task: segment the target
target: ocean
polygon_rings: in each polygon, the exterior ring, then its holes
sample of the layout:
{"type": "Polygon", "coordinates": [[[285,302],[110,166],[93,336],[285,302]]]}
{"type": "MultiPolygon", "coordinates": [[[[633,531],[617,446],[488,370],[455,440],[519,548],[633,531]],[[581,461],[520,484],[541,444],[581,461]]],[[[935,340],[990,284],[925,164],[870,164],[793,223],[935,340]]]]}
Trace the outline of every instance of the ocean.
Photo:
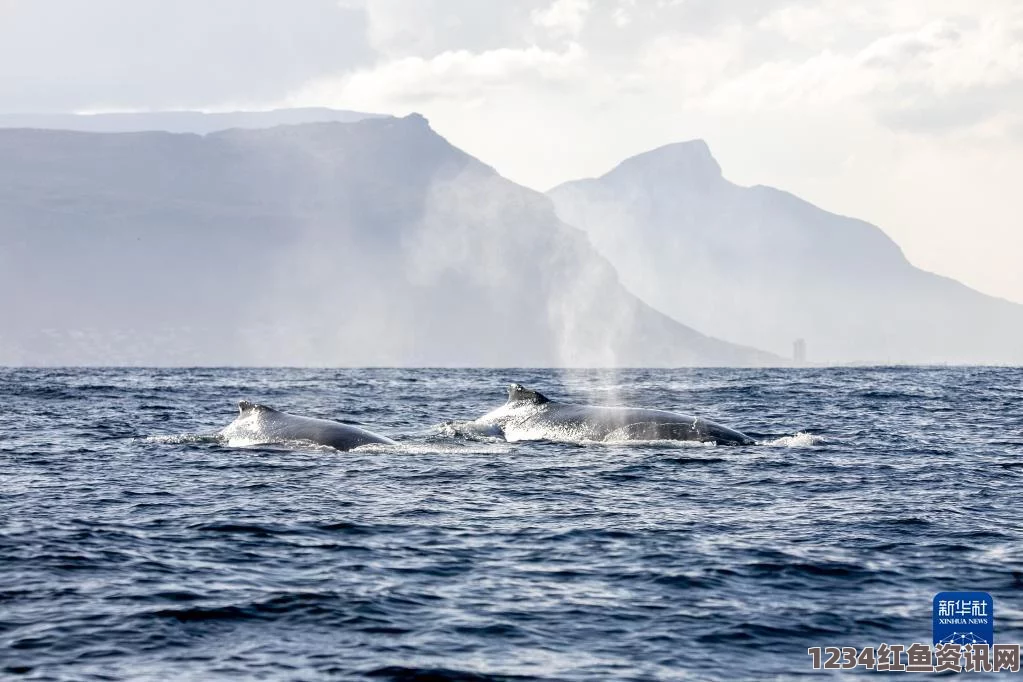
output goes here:
{"type": "Polygon", "coordinates": [[[469,369],[0,369],[0,671],[5,678],[32,680],[758,680],[840,676],[846,673],[812,670],[808,647],[930,643],[932,598],[940,591],[986,590],[994,599],[996,642],[1023,642],[1023,377],[1019,368],[892,368],[710,369],[588,371],[469,369]],[[477,417],[502,404],[513,381],[566,401],[651,407],[699,415],[754,436],[759,445],[734,447],[663,443],[547,443],[463,437],[440,424],[477,417]],[[233,447],[211,435],[234,419],[241,398],[290,412],[356,423],[399,442],[342,453],[319,447],[233,447]]]}

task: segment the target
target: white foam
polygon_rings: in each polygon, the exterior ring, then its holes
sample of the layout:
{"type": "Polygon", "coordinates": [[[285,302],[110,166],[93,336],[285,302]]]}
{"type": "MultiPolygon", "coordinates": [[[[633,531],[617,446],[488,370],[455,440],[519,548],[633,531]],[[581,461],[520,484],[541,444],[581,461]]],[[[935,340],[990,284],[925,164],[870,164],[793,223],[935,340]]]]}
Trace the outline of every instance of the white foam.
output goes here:
{"type": "Polygon", "coordinates": [[[505,442],[505,438],[499,428],[494,425],[480,425],[475,422],[469,421],[465,422],[446,422],[432,428],[430,432],[445,436],[485,442],[505,442]]]}
{"type": "Polygon", "coordinates": [[[782,447],[797,448],[813,447],[825,443],[825,439],[821,436],[805,432],[798,432],[790,436],[785,436],[769,441],[759,441],[759,445],[782,447]]]}
{"type": "MultiPolygon", "coordinates": [[[[268,440],[251,436],[230,436],[223,439],[224,444],[229,447],[238,448],[244,448],[273,445],[287,446],[289,444],[284,441],[268,441],[268,440]]],[[[306,443],[301,444],[306,446],[306,443]]]]}
{"type": "Polygon", "coordinates": [[[396,443],[391,445],[385,444],[368,444],[354,448],[352,452],[383,454],[422,455],[448,455],[505,454],[511,450],[507,444],[500,445],[496,444],[489,445],[484,443],[475,442],[465,445],[445,445],[434,443],[396,443]]]}
{"type": "Polygon", "coordinates": [[[174,445],[179,444],[210,443],[214,443],[223,441],[219,435],[203,434],[180,434],[178,435],[157,435],[132,439],[133,442],[164,444],[174,445]]]}
{"type": "Polygon", "coordinates": [[[210,444],[218,444],[233,448],[269,448],[291,450],[320,450],[324,452],[337,452],[334,448],[303,440],[269,440],[251,435],[235,435],[229,436],[220,433],[216,434],[190,434],[149,436],[144,438],[132,439],[136,442],[153,443],[167,445],[210,444]]]}

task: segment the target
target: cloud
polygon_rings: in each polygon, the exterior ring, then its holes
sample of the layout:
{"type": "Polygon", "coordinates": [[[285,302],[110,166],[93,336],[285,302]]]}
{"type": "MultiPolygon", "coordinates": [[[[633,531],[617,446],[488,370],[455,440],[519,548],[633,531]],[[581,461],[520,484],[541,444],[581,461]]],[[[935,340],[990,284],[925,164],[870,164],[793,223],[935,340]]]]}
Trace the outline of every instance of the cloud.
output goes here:
{"type": "Polygon", "coordinates": [[[514,2],[503,0],[345,0],[349,6],[363,9],[367,18],[367,39],[379,56],[387,58],[418,56],[426,58],[448,51],[466,50],[472,52],[481,52],[502,47],[521,47],[528,42],[525,30],[530,24],[530,11],[545,0],[526,0],[514,2]]]}
{"type": "Polygon", "coordinates": [[[273,0],[178,0],[169,3],[158,0],[35,0],[0,4],[0,111],[10,112],[115,109],[155,109],[257,105],[278,99],[284,92],[311,77],[367,63],[372,56],[367,41],[363,10],[340,7],[335,0],[305,0],[299,3],[284,3],[273,0]]]}
{"type": "Polygon", "coordinates": [[[648,74],[651,88],[667,80],[686,84],[687,108],[751,115],[765,111],[790,111],[794,114],[840,107],[861,109],[880,123],[903,132],[928,134],[958,127],[965,129],[987,119],[1019,112],[1017,91],[1023,78],[1023,43],[1016,39],[1023,24],[1023,17],[1010,12],[977,20],[967,17],[943,17],[907,30],[879,32],[873,21],[856,24],[856,13],[849,19],[859,40],[842,39],[835,15],[799,5],[784,7],[762,18],[754,27],[736,25],[708,37],[678,37],[653,39],[639,63],[640,75],[648,74]],[[758,46],[766,42],[765,33],[779,35],[800,45],[766,58],[758,46]]]}
{"type": "MultiPolygon", "coordinates": [[[[574,177],[599,174],[628,155],[675,140],[705,137],[733,180],[780,185],[828,208],[864,217],[887,227],[911,256],[934,269],[960,276],[959,258],[941,255],[942,235],[956,233],[957,205],[982,205],[990,241],[972,240],[979,252],[1002,254],[998,234],[1012,232],[1023,203],[991,194],[1018,171],[1023,152],[1023,8],[1017,0],[730,0],[304,0],[298,4],[271,0],[89,0],[0,1],[0,111],[261,107],[314,104],[401,114],[420,110],[443,135],[515,180],[541,189],[574,177]]],[[[1023,301],[1023,284],[1005,275],[992,289],[1023,301]]],[[[970,270],[979,281],[993,282],[991,273],[1018,267],[1006,264],[970,270]]]]}
{"type": "Polygon", "coordinates": [[[577,43],[570,43],[562,51],[544,50],[534,45],[521,49],[503,48],[476,53],[465,50],[447,51],[430,58],[409,57],[388,61],[378,66],[316,81],[290,95],[288,102],[297,105],[327,101],[342,107],[357,104],[364,108],[382,107],[386,110],[414,108],[436,100],[444,100],[471,103],[492,93],[509,87],[521,87],[523,82],[565,82],[581,73],[580,68],[587,54],[577,43]]]}
{"type": "Polygon", "coordinates": [[[742,1],[532,0],[315,0],[287,5],[269,0],[223,0],[213,5],[197,0],[163,3],[156,0],[43,0],[0,4],[0,111],[251,106],[271,106],[282,102],[337,103],[362,109],[424,106],[444,96],[471,104],[495,89],[519,89],[521,106],[547,99],[530,90],[573,79],[565,94],[587,92],[596,106],[626,96],[634,107],[672,107],[682,111],[732,114],[843,106],[861,109],[892,130],[929,134],[1014,114],[1016,97],[998,98],[1001,91],[1012,92],[1023,75],[1023,9],[1010,0],[984,0],[972,11],[951,0],[906,0],[900,3],[787,0],[742,1]],[[587,72],[572,69],[586,61],[587,72]]]}
{"type": "Polygon", "coordinates": [[[1015,112],[1023,111],[1023,79],[1010,83],[988,86],[982,85],[960,88],[952,92],[941,93],[925,88],[907,86],[894,93],[890,101],[876,103],[876,116],[882,124],[892,130],[920,135],[944,135],[955,133],[970,135],[977,143],[983,138],[1010,137],[1015,125],[1023,125],[1023,117],[1015,112]]]}
{"type": "Polygon", "coordinates": [[[534,24],[548,29],[556,35],[563,34],[572,37],[577,37],[582,30],[587,15],[590,9],[589,0],[555,0],[550,6],[541,10],[533,10],[530,16],[534,24]]]}
{"type": "Polygon", "coordinates": [[[622,28],[628,26],[632,21],[632,11],[636,4],[636,0],[622,0],[618,6],[614,10],[612,14],[612,20],[617,27],[622,28]]]}

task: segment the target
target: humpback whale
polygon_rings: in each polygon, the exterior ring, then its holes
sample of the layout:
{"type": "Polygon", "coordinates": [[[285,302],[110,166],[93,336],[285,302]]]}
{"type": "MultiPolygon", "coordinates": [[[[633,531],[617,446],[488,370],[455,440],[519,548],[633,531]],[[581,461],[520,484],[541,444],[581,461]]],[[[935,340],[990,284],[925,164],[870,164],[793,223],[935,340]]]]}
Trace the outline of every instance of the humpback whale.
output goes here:
{"type": "Polygon", "coordinates": [[[294,415],[266,406],[242,400],[239,405],[239,416],[218,434],[226,439],[243,439],[253,444],[263,444],[293,441],[306,441],[345,451],[367,444],[394,444],[394,441],[355,426],[328,420],[294,415]]]}
{"type": "Polygon", "coordinates": [[[626,407],[577,405],[553,401],[537,391],[528,389],[518,384],[510,384],[506,404],[471,423],[473,429],[493,435],[499,435],[510,441],[529,440],[578,441],[680,440],[705,442],[726,445],[755,445],[755,440],[745,434],[704,419],[660,410],[626,407]]]}

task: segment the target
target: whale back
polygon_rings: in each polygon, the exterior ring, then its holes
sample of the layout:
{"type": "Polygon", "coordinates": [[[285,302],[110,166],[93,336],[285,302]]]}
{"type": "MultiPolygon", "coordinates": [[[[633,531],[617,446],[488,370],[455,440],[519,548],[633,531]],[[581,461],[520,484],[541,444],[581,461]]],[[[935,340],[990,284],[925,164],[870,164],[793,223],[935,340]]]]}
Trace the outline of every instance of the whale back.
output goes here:
{"type": "Polygon", "coordinates": [[[250,416],[254,413],[262,412],[277,413],[278,411],[271,407],[255,403],[246,400],[242,400],[238,402],[239,413],[239,417],[243,417],[250,416]]]}
{"type": "Polygon", "coordinates": [[[660,410],[620,406],[600,406],[553,402],[541,393],[513,382],[508,389],[508,400],[504,405],[476,421],[477,426],[498,426],[507,440],[536,440],[541,439],[571,441],[587,440],[636,441],[670,440],[712,442],[719,444],[754,444],[754,440],[742,433],[716,423],[693,416],[660,410]]]}
{"type": "Polygon", "coordinates": [[[517,383],[513,383],[509,385],[508,394],[508,404],[517,403],[528,403],[536,405],[541,405],[551,402],[548,398],[539,392],[534,390],[528,389],[517,383]]]}
{"type": "Polygon", "coordinates": [[[666,420],[633,422],[610,431],[603,439],[608,441],[631,440],[651,441],[658,440],[669,440],[710,442],[722,445],[752,445],[755,441],[744,434],[710,421],[692,417],[684,417],[676,421],[666,420]]]}
{"type": "Polygon", "coordinates": [[[306,441],[346,451],[364,444],[394,444],[391,440],[356,426],[324,419],[306,417],[283,412],[267,406],[244,400],[238,403],[239,416],[221,432],[222,436],[250,444],[260,444],[296,441],[306,441]]]}

